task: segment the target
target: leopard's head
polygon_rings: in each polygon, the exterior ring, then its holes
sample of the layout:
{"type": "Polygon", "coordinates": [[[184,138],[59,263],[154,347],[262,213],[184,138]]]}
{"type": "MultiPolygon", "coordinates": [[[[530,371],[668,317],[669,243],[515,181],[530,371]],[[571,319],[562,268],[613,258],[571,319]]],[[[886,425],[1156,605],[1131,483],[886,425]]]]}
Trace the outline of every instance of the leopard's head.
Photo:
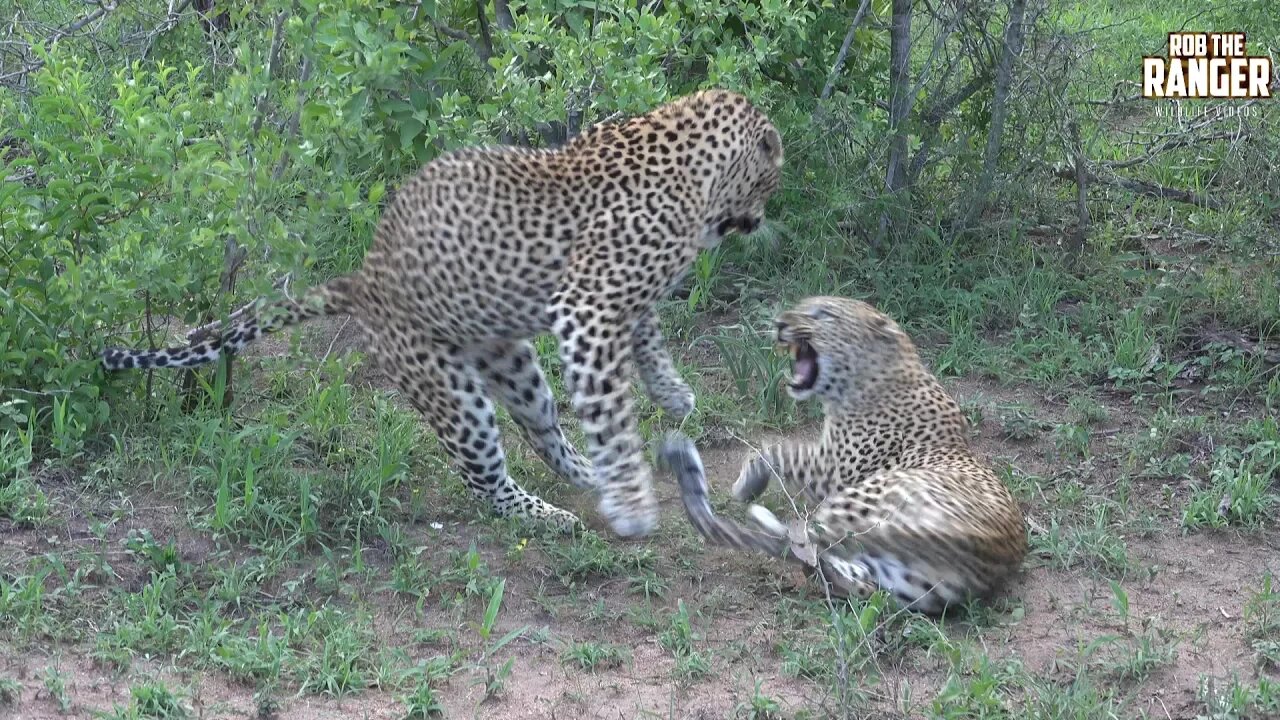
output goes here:
{"type": "Polygon", "coordinates": [[[781,135],[767,116],[742,95],[724,90],[711,90],[698,94],[692,128],[708,168],[715,168],[709,200],[709,214],[703,240],[705,246],[713,246],[730,231],[752,234],[764,221],[766,204],[780,187],[784,154],[781,135]]]}
{"type": "Polygon", "coordinates": [[[778,316],[775,323],[775,337],[778,344],[788,350],[792,358],[793,372],[788,384],[789,394],[798,401],[816,397],[828,405],[838,405],[865,397],[868,391],[919,371],[920,363],[917,351],[909,336],[889,317],[865,302],[846,298],[824,296],[807,298],[778,316]]]}

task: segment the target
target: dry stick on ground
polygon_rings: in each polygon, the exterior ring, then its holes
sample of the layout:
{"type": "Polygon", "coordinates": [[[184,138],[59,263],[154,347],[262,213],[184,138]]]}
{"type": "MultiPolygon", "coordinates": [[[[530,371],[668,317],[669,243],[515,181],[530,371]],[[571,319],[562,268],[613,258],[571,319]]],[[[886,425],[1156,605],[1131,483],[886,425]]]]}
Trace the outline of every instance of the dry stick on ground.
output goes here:
{"type": "MultiPolygon", "coordinates": [[[[1171,131],[1155,132],[1133,131],[1130,135],[1154,138],[1157,142],[1148,146],[1147,154],[1132,160],[1112,162],[1105,165],[1110,168],[1118,169],[1140,164],[1165,151],[1217,139],[1237,139],[1234,132],[1221,132],[1205,136],[1195,135],[1200,131],[1208,128],[1224,120],[1242,120],[1244,116],[1242,111],[1256,104],[1259,100],[1249,100],[1228,110],[1222,107],[1207,111],[1195,121],[1183,124],[1180,112],[1177,117],[1177,128],[1171,131]]],[[[1148,143],[1130,140],[1123,144],[1127,146],[1143,145],[1148,143]]]]}
{"type": "Polygon", "coordinates": [[[1219,140],[1237,141],[1248,135],[1240,126],[1233,130],[1201,134],[1195,132],[1206,127],[1211,121],[1198,123],[1181,132],[1163,134],[1139,156],[1125,160],[1106,162],[1090,167],[1090,163],[1083,157],[1083,150],[1079,140],[1079,130],[1074,121],[1068,128],[1074,159],[1071,167],[1057,166],[1052,169],[1056,177],[1072,180],[1077,183],[1079,194],[1078,204],[1082,205],[1085,191],[1083,187],[1089,183],[1118,187],[1139,194],[1191,204],[1219,211],[1224,206],[1217,199],[1202,193],[1165,186],[1154,182],[1119,176],[1113,171],[1134,167],[1148,162],[1162,154],[1174,150],[1219,140]]]}
{"type": "Polygon", "coordinates": [[[1232,131],[1226,131],[1203,136],[1171,138],[1163,140],[1149,148],[1143,155],[1123,161],[1112,161],[1101,163],[1101,167],[1111,170],[1131,168],[1149,161],[1163,152],[1218,140],[1236,140],[1240,133],[1232,131]]]}

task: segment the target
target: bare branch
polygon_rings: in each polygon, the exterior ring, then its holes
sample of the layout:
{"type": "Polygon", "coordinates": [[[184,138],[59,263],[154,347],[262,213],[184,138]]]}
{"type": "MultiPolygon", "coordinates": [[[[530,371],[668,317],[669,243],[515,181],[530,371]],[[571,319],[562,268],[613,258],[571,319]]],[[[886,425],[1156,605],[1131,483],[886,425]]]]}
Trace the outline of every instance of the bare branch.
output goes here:
{"type": "Polygon", "coordinates": [[[184,0],[177,5],[171,0],[164,20],[146,36],[146,41],[142,54],[144,58],[148,56],[156,38],[170,31],[178,24],[183,14],[192,4],[193,0],[184,0]]]}
{"type": "Polygon", "coordinates": [[[846,60],[855,32],[861,24],[870,6],[870,0],[863,0],[852,20],[849,28],[843,40],[842,45],[824,86],[820,94],[820,100],[825,100],[829,98],[833,90],[835,81],[846,60]]]}
{"type": "MultiPolygon", "coordinates": [[[[298,81],[298,92],[297,107],[291,115],[286,125],[285,134],[285,142],[291,142],[298,134],[300,130],[300,113],[305,100],[303,96],[306,85],[310,78],[313,66],[311,58],[306,56],[303,61],[298,81]]],[[[290,153],[285,150],[281,155],[272,173],[272,181],[279,181],[287,167],[290,160],[290,153]]]]}
{"type": "Polygon", "coordinates": [[[115,2],[99,4],[97,10],[55,32],[46,40],[46,44],[51,44],[62,38],[70,35],[78,31],[93,22],[101,18],[114,11],[117,7],[115,2]]]}
{"type": "Polygon", "coordinates": [[[1111,170],[1130,168],[1147,162],[1159,155],[1172,150],[1219,140],[1237,140],[1242,133],[1233,131],[1234,132],[1222,132],[1201,136],[1170,138],[1150,147],[1146,152],[1137,157],[1122,161],[1110,161],[1100,165],[1111,170]]]}
{"type": "MultiPolygon", "coordinates": [[[[1220,211],[1224,205],[1216,199],[1193,191],[1165,186],[1157,183],[1118,176],[1110,173],[1101,175],[1087,168],[1084,177],[1087,182],[1117,187],[1142,195],[1172,200],[1220,211]]],[[[1075,181],[1080,175],[1074,166],[1058,166],[1053,171],[1055,176],[1075,181]]]]}
{"type": "MultiPolygon", "coordinates": [[[[934,42],[929,55],[922,67],[918,81],[911,89],[909,95],[913,99],[919,96],[929,79],[930,73],[936,66],[936,61],[954,30],[961,24],[960,12],[956,12],[945,21],[937,20],[941,26],[935,30],[934,42]]],[[[945,63],[945,68],[943,78],[938,87],[942,86],[958,66],[956,62],[945,63]]]]}
{"type": "Polygon", "coordinates": [[[938,137],[938,129],[942,121],[960,105],[988,84],[990,77],[987,73],[971,78],[969,82],[949,95],[944,97],[920,115],[920,120],[925,129],[925,134],[921,146],[914,155],[907,176],[907,187],[915,186],[928,160],[938,137]]]}
{"type": "MultiPolygon", "coordinates": [[[[97,9],[81,18],[55,31],[43,43],[46,47],[51,46],[59,40],[74,34],[88,25],[105,17],[117,8],[117,4],[113,2],[107,3],[98,4],[97,9]]],[[[37,59],[22,67],[4,75],[0,75],[0,84],[16,83],[29,74],[43,67],[45,61],[37,59]]]]}
{"type": "Polygon", "coordinates": [[[1068,129],[1073,157],[1074,175],[1077,186],[1077,226],[1071,240],[1071,249],[1074,254],[1083,251],[1088,235],[1089,227],[1091,220],[1087,203],[1088,170],[1084,157],[1083,144],[1081,140],[1078,123],[1073,119],[1069,124],[1068,129]]]}
{"type": "Polygon", "coordinates": [[[906,187],[906,167],[908,144],[906,123],[913,102],[909,92],[910,81],[911,25],[912,0],[892,0],[889,86],[890,90],[889,125],[891,135],[885,181],[886,190],[892,204],[880,216],[877,230],[872,243],[879,247],[894,221],[889,211],[899,218],[905,209],[902,205],[901,191],[906,187]]]}
{"type": "Polygon", "coordinates": [[[273,27],[273,37],[266,70],[267,84],[260,95],[255,109],[256,115],[252,129],[252,134],[256,136],[259,132],[265,120],[267,103],[269,98],[270,84],[277,72],[279,63],[279,56],[283,45],[284,37],[283,26],[288,14],[282,10],[276,17],[273,27]]]}
{"type": "Polygon", "coordinates": [[[514,29],[514,21],[509,6],[508,0],[494,0],[495,7],[496,23],[499,30],[506,31],[514,29]]]}
{"type": "Polygon", "coordinates": [[[903,171],[907,146],[906,123],[913,102],[909,92],[910,56],[911,52],[910,37],[912,0],[893,0],[892,4],[889,125],[892,135],[888,170],[886,176],[886,187],[889,192],[896,192],[904,186],[905,175],[903,171]]]}
{"type": "Polygon", "coordinates": [[[1005,119],[1008,111],[1008,98],[1013,78],[1013,64],[1022,51],[1024,35],[1024,23],[1026,0],[1013,0],[1005,30],[1002,50],[996,72],[991,117],[981,173],[963,226],[967,226],[971,220],[984,210],[989,198],[1003,141],[1005,119]]]}
{"type": "Polygon", "coordinates": [[[487,65],[488,61],[494,54],[492,37],[489,28],[489,24],[485,12],[485,0],[475,0],[475,5],[477,18],[480,28],[481,37],[479,43],[473,45],[481,59],[487,65]]]}
{"type": "Polygon", "coordinates": [[[934,104],[926,111],[921,114],[921,121],[929,125],[936,126],[961,104],[970,98],[991,81],[991,75],[984,73],[972,78],[963,86],[934,104]]]}
{"type": "Polygon", "coordinates": [[[474,39],[468,34],[462,31],[454,29],[443,23],[432,19],[433,25],[438,32],[450,38],[463,41],[474,45],[474,39]]]}
{"type": "MultiPolygon", "coordinates": [[[[433,26],[440,34],[452,39],[467,43],[481,60],[488,70],[488,60],[492,55],[491,44],[487,46],[484,41],[476,39],[466,32],[453,28],[433,18],[431,20],[433,26]]],[[[482,26],[482,32],[487,33],[487,26],[482,26]]]]}

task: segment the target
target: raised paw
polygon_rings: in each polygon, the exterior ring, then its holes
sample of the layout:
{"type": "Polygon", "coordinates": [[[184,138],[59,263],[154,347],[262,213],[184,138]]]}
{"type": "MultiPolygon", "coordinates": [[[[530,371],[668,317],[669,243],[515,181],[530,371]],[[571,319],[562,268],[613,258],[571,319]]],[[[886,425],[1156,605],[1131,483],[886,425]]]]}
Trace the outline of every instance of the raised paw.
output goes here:
{"type": "Polygon", "coordinates": [[[748,515],[755,524],[765,533],[778,537],[788,537],[789,534],[788,527],[781,522],[769,509],[757,504],[751,504],[748,509],[748,515]]]}
{"type": "Polygon", "coordinates": [[[768,486],[769,482],[773,475],[774,470],[766,458],[758,456],[744,464],[737,479],[731,489],[732,496],[740,502],[749,503],[761,495],[768,486]]]}
{"type": "Polygon", "coordinates": [[[658,502],[652,489],[647,483],[641,492],[612,491],[606,490],[601,494],[598,509],[615,533],[622,538],[640,538],[651,534],[656,528],[658,521],[658,502]]]}
{"type": "Polygon", "coordinates": [[[695,394],[689,385],[677,376],[666,379],[654,395],[653,399],[666,413],[671,415],[678,420],[682,420],[687,416],[692,413],[696,405],[696,398],[695,394]]]}

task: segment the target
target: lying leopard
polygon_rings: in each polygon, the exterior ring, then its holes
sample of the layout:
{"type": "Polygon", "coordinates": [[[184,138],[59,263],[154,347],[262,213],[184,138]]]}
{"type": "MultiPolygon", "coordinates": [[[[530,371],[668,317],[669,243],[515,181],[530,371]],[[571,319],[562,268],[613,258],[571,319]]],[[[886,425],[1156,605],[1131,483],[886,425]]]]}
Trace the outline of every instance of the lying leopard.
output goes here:
{"type": "Polygon", "coordinates": [[[834,297],[814,297],[781,314],[776,323],[776,340],[791,350],[794,372],[788,392],[799,401],[815,396],[824,404],[825,420],[820,439],[814,443],[774,446],[746,462],[731,492],[738,501],[749,502],[760,496],[775,475],[793,498],[799,492],[817,504],[810,528],[786,526],[768,510],[754,503],[748,510],[755,529],[713,514],[704,469],[696,449],[687,438],[673,433],[660,446],[659,462],[675,472],[689,519],[709,541],[742,549],[754,549],[819,569],[835,594],[865,598],[881,588],[907,608],[931,615],[993,593],[1018,569],[1027,549],[1025,525],[1020,507],[1000,480],[970,450],[961,409],[922,363],[911,339],[888,317],[864,302],[834,297]]]}
{"type": "Polygon", "coordinates": [[[365,334],[370,357],[429,422],[474,495],[488,501],[498,515],[525,517],[567,529],[580,525],[577,517],[525,491],[508,475],[492,400],[501,402],[539,455],[558,475],[578,487],[599,491],[599,510],[619,536],[644,536],[657,524],[657,505],[633,412],[630,388],[634,366],[656,405],[681,418],[692,410],[694,395],[676,371],[660,333],[655,304],[684,278],[699,250],[715,246],[729,231],[753,232],[763,220],[766,202],[778,187],[783,155],[780,135],[768,118],[741,95],[717,89],[689,95],[622,123],[597,125],[553,151],[497,147],[459,150],[435,159],[403,185],[383,214],[361,269],[290,298],[257,305],[221,324],[192,331],[186,347],[149,351],[106,349],[102,360],[107,369],[196,366],[239,351],[262,335],[323,314],[351,313],[365,334]],[[566,386],[588,442],[590,462],[567,442],[530,338],[550,330],[558,339],[566,386]]]}

